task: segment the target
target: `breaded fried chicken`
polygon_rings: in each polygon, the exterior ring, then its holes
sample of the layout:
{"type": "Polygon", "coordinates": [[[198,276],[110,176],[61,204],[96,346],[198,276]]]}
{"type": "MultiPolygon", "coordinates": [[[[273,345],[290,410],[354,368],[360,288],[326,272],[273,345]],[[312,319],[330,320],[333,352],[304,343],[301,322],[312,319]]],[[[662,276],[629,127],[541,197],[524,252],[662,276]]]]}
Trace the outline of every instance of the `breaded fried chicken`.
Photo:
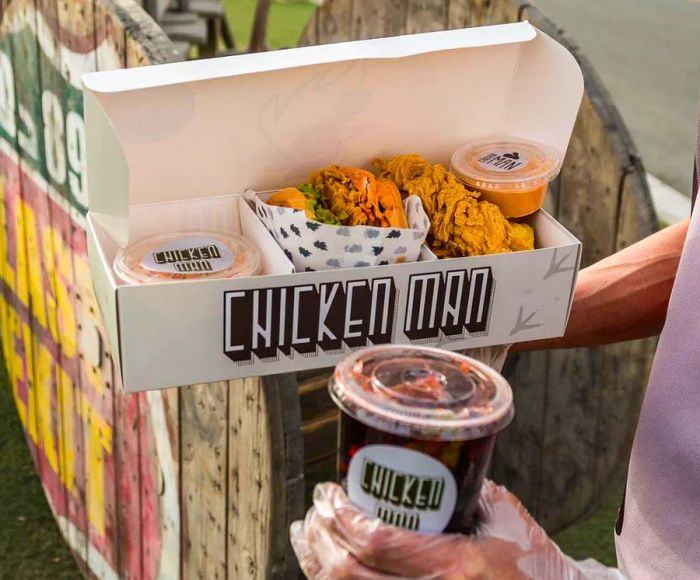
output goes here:
{"type": "Polygon", "coordinates": [[[478,200],[479,193],[468,189],[440,164],[431,164],[417,154],[395,156],[389,160],[377,159],[372,164],[380,170],[380,178],[393,180],[404,195],[418,195],[431,222],[431,235],[429,242],[434,253],[440,257],[454,257],[490,254],[534,249],[534,232],[529,225],[509,222],[495,204],[478,200]]]}

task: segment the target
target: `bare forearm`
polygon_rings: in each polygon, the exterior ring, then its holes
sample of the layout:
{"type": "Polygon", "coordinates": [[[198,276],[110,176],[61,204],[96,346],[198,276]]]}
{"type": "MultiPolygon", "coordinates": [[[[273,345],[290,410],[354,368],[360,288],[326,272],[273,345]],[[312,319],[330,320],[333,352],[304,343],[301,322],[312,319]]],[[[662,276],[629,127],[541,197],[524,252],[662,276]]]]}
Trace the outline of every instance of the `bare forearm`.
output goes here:
{"type": "Polygon", "coordinates": [[[577,283],[570,319],[565,336],[561,338],[514,345],[513,350],[528,350],[599,345],[652,336],[659,333],[663,325],[670,295],[688,227],[688,219],[659,232],[581,271],[577,283]]]}

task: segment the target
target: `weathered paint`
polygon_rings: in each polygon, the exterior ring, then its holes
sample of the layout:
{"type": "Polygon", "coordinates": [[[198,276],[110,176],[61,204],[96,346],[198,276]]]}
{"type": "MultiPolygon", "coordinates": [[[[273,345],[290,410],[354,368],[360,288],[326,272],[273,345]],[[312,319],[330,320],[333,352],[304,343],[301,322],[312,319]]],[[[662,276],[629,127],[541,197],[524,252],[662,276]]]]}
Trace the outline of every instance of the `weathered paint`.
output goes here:
{"type": "Polygon", "coordinates": [[[125,44],[112,41],[113,26],[94,26],[93,10],[102,15],[114,11],[107,3],[87,1],[14,0],[4,12],[0,32],[0,264],[0,335],[16,406],[48,500],[66,541],[94,576],[101,578],[176,578],[179,574],[179,515],[173,432],[161,398],[125,396],[119,389],[92,287],[87,259],[84,220],[86,208],[84,130],[80,78],[83,72],[96,69],[97,63],[124,63],[124,56],[116,51],[125,44]]]}

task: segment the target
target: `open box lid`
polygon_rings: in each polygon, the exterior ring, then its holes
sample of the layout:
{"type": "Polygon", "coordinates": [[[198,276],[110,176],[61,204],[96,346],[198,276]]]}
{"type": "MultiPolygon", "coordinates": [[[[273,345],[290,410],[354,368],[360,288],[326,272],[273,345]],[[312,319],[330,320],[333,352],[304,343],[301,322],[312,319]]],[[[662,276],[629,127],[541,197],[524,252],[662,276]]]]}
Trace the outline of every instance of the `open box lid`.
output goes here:
{"type": "Polygon", "coordinates": [[[432,161],[447,162],[456,147],[479,136],[502,134],[536,140],[552,146],[564,156],[583,92],[583,76],[573,56],[563,47],[526,22],[512,24],[336,44],[84,75],[89,208],[94,218],[118,244],[125,245],[130,237],[129,206],[239,193],[248,188],[267,190],[303,182],[310,171],[331,163],[367,166],[372,156],[416,152],[432,161]]]}

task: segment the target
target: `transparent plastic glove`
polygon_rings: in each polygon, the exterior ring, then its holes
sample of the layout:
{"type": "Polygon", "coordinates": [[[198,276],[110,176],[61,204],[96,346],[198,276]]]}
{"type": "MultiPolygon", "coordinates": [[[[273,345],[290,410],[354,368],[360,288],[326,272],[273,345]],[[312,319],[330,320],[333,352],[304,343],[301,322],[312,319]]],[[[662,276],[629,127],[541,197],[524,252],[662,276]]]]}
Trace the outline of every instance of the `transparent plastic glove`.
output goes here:
{"type": "Polygon", "coordinates": [[[503,488],[487,481],[482,489],[481,504],[483,523],[479,535],[474,537],[457,535],[420,534],[384,524],[378,520],[368,518],[353,506],[340,486],[332,483],[319,484],[314,491],[314,506],[310,509],[304,522],[294,522],[290,529],[291,541],[303,571],[312,580],[341,579],[380,580],[389,578],[492,579],[500,580],[534,578],[541,580],[618,579],[623,577],[618,572],[593,562],[592,576],[559,550],[527,512],[520,502],[503,488]]]}

